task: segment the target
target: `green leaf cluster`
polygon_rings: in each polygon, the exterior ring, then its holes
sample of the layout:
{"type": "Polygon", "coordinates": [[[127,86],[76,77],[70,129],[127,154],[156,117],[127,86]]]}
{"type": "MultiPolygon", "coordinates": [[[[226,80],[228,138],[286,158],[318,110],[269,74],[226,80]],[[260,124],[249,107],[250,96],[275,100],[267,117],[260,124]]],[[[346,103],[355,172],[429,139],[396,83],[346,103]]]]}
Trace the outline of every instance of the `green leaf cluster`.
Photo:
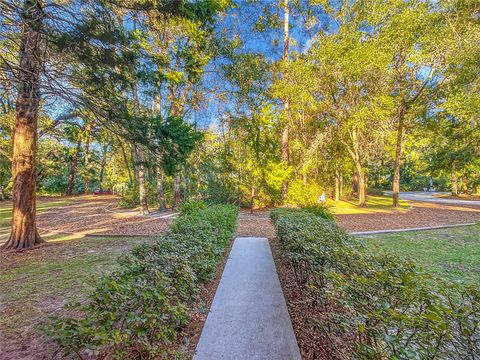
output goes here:
{"type": "Polygon", "coordinates": [[[449,283],[425,275],[414,263],[402,260],[392,254],[379,254],[347,234],[332,221],[303,210],[278,209],[270,214],[275,225],[282,254],[295,273],[298,288],[302,293],[305,302],[309,303],[313,309],[309,323],[312,329],[326,339],[329,352],[333,358],[352,359],[472,359],[480,357],[480,351],[478,323],[480,319],[480,293],[477,288],[449,283]]]}

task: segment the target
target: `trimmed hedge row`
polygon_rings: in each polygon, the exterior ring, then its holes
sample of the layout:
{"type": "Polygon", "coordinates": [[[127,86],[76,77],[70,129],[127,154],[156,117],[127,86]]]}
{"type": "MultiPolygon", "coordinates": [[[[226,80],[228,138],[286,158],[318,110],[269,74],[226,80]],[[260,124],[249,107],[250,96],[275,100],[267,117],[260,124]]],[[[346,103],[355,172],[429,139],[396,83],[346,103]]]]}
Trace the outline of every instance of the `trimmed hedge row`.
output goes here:
{"type": "Polygon", "coordinates": [[[65,355],[76,354],[80,357],[84,354],[126,359],[168,358],[181,357],[181,352],[172,348],[181,327],[189,322],[189,312],[201,286],[214,276],[219,261],[224,255],[234,235],[238,210],[234,205],[217,205],[206,208],[199,206],[184,213],[173,222],[168,233],[154,242],[137,246],[129,254],[119,258],[119,269],[110,275],[101,277],[96,281],[94,289],[85,305],[77,304],[73,306],[82,316],[65,319],[55,319],[48,328],[48,333],[59,345],[65,355]]]}
{"type": "Polygon", "coordinates": [[[474,287],[449,283],[428,276],[412,262],[401,260],[396,255],[375,252],[347,234],[332,221],[301,210],[289,210],[281,209],[270,212],[276,229],[282,254],[293,269],[299,289],[304,297],[317,310],[308,323],[327,339],[329,351],[335,359],[480,359],[480,291],[474,287]]]}

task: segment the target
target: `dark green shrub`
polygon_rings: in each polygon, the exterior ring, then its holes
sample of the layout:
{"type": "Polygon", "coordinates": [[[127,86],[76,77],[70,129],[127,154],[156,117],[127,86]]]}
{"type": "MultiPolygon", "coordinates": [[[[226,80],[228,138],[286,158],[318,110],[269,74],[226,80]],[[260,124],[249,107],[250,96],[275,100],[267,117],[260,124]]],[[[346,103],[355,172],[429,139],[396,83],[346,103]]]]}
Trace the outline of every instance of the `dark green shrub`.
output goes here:
{"type": "Polygon", "coordinates": [[[192,200],[188,200],[183,202],[180,204],[180,213],[183,214],[191,214],[199,210],[201,210],[207,207],[206,203],[202,201],[192,200]]]}
{"type": "Polygon", "coordinates": [[[480,292],[474,288],[467,288],[442,282],[426,275],[411,262],[404,261],[393,255],[372,251],[347,234],[333,222],[302,210],[279,209],[271,212],[271,217],[275,225],[282,254],[293,268],[298,286],[301,290],[305,300],[310,302],[317,310],[310,321],[329,341],[329,349],[335,358],[376,359],[475,359],[480,357],[480,330],[478,326],[480,314],[480,292]]]}
{"type": "Polygon", "coordinates": [[[197,210],[181,216],[174,221],[169,232],[152,243],[137,246],[127,255],[120,258],[118,271],[97,280],[93,291],[85,305],[76,304],[72,307],[81,316],[64,319],[54,319],[47,329],[48,334],[58,343],[65,355],[82,353],[126,359],[172,358],[180,355],[172,346],[182,326],[188,322],[190,308],[201,286],[215,275],[218,262],[224,255],[234,234],[238,208],[227,205],[219,205],[197,210]]]}
{"type": "Polygon", "coordinates": [[[333,215],[328,209],[326,206],[318,205],[312,205],[308,206],[305,206],[301,208],[306,211],[314,214],[325,219],[331,220],[335,220],[333,215]]]}

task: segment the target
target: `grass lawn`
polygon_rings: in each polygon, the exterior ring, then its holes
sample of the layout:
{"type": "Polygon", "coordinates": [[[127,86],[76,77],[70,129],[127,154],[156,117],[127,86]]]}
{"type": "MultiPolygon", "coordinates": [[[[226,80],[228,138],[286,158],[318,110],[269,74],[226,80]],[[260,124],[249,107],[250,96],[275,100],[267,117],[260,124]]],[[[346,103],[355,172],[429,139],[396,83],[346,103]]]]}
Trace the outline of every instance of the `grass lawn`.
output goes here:
{"type": "Polygon", "coordinates": [[[480,283],[480,224],[477,225],[433,230],[416,231],[386,234],[380,234],[365,236],[361,236],[369,245],[378,247],[380,251],[387,250],[407,259],[411,259],[423,267],[427,271],[439,277],[452,280],[473,283],[480,283]]]}
{"type": "Polygon", "coordinates": [[[388,195],[368,195],[366,199],[366,207],[358,207],[356,199],[346,200],[340,200],[339,202],[335,202],[330,199],[328,203],[331,211],[335,214],[341,215],[348,214],[357,214],[380,213],[399,211],[406,211],[409,206],[404,200],[400,200],[400,208],[396,209],[392,206],[392,197],[388,195]]]}
{"type": "Polygon", "coordinates": [[[18,348],[27,343],[33,348],[27,351],[39,350],[44,346],[48,346],[48,340],[42,338],[40,329],[44,320],[52,314],[61,314],[65,303],[83,300],[91,286],[91,279],[96,276],[107,273],[116,267],[115,261],[118,256],[126,252],[135,244],[144,241],[152,241],[153,238],[129,237],[91,237],[75,238],[58,235],[52,235],[46,238],[48,245],[20,253],[0,253],[0,323],[1,334],[0,341],[0,347],[16,358],[28,357],[28,354],[18,354],[18,348]],[[34,343],[30,343],[33,337],[34,343]]]}

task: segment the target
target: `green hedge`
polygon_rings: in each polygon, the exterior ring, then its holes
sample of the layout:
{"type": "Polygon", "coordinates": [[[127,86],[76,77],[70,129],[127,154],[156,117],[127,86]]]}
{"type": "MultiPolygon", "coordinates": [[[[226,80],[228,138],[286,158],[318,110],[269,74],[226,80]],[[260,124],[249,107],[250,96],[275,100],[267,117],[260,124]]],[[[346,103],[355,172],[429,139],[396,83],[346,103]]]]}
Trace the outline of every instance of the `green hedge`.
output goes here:
{"type": "Polygon", "coordinates": [[[271,216],[276,228],[281,251],[284,257],[293,268],[298,286],[305,300],[316,309],[308,323],[327,339],[328,350],[334,358],[351,359],[480,359],[480,292],[477,288],[449,283],[428,276],[412,262],[404,261],[393,255],[376,253],[340,229],[334,222],[304,211],[279,209],[271,212],[271,216]]]}
{"type": "Polygon", "coordinates": [[[171,348],[182,326],[188,323],[190,309],[195,300],[201,286],[214,276],[219,261],[224,255],[234,235],[238,211],[236,207],[228,205],[218,205],[198,210],[182,215],[173,222],[168,233],[152,243],[143,244],[134,248],[131,253],[119,259],[119,269],[112,274],[98,279],[87,303],[72,305],[80,316],[66,319],[54,319],[47,329],[48,333],[59,345],[65,354],[92,354],[99,357],[106,356],[125,359],[172,358],[182,354],[171,348]]]}

